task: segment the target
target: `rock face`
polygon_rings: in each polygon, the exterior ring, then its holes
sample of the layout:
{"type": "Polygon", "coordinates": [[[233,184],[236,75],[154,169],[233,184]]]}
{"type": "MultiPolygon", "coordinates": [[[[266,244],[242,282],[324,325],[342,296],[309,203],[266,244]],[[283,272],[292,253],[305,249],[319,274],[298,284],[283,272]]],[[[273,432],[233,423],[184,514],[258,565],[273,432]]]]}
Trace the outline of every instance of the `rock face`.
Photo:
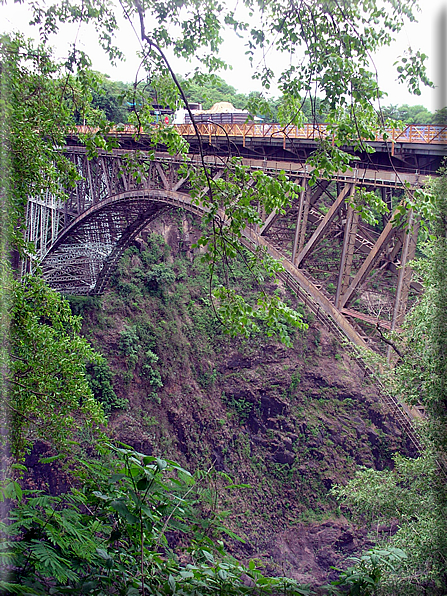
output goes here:
{"type": "Polygon", "coordinates": [[[330,568],[339,565],[342,560],[350,556],[358,550],[373,545],[366,540],[366,531],[356,531],[345,522],[337,520],[329,520],[319,523],[299,524],[277,535],[269,546],[273,559],[280,561],[287,575],[302,583],[321,584],[338,577],[338,573],[330,568]]]}
{"type": "MultiPolygon", "coordinates": [[[[218,508],[232,510],[227,523],[246,543],[229,542],[229,551],[242,560],[258,556],[274,574],[284,573],[315,586],[326,582],[331,576],[330,566],[343,566],[347,557],[368,546],[365,530],[356,530],[344,519],[329,492],[331,487],[352,477],[357,464],[380,469],[392,465],[392,454],[398,450],[409,453],[406,438],[380,403],[375,387],[332,335],[303,310],[310,327],[306,333],[296,333],[293,349],[258,334],[247,339],[229,339],[215,318],[207,295],[208,273],[198,259],[193,261],[190,246],[194,235],[184,220],[167,219],[156,224],[171,246],[171,251],[151,232],[126,254],[118,269],[111,289],[102,299],[102,309],[84,309],[84,333],[107,358],[114,376],[114,387],[118,397],[129,400],[129,409],[112,411],[109,426],[117,438],[143,452],[174,458],[191,470],[211,467],[227,477],[217,476],[216,485],[218,508]],[[228,477],[249,487],[227,491],[228,477]]],[[[280,287],[271,287],[300,309],[295,298],[280,287]]],[[[241,289],[249,293],[251,285],[247,282],[241,289]]],[[[244,272],[234,274],[242,281],[244,272]]]]}

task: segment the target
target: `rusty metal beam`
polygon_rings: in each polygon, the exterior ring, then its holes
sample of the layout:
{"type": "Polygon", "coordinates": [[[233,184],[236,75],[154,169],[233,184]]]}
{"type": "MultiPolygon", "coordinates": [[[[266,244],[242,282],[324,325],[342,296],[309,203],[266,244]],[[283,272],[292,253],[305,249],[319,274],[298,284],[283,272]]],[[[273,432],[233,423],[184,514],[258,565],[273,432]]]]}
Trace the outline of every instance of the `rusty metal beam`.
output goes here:
{"type": "Polygon", "coordinates": [[[181,187],[187,180],[189,176],[184,176],[186,177],[183,177],[175,183],[175,184],[172,189],[174,191],[178,191],[181,187]]]}
{"type": "Polygon", "coordinates": [[[297,254],[295,262],[297,267],[301,264],[306,257],[312,250],[324,234],[340,208],[352,184],[346,184],[327,213],[304,248],[297,254]]]}
{"type": "Polygon", "coordinates": [[[87,172],[87,176],[89,187],[90,195],[92,199],[93,203],[95,203],[95,190],[93,184],[91,171],[90,164],[90,160],[86,157],[85,156],[85,160],[87,172]]]}
{"type": "Polygon", "coordinates": [[[111,186],[109,178],[109,174],[104,160],[104,157],[100,157],[100,160],[106,186],[109,197],[112,193],[111,190],[111,186]]]}
{"type": "MultiPolygon", "coordinates": [[[[309,218],[310,209],[312,204],[313,196],[309,197],[308,192],[304,196],[304,208],[302,221],[300,227],[300,234],[298,248],[297,252],[298,254],[302,251],[305,244],[305,240],[309,218]]],[[[318,197],[321,196],[322,192],[318,194],[318,197]]],[[[294,263],[296,265],[296,257],[294,263]]]]}
{"type": "Polygon", "coordinates": [[[391,325],[389,321],[380,320],[374,317],[349,309],[344,308],[340,311],[344,314],[350,317],[355,318],[374,325],[378,325],[390,331],[391,325]]]}
{"type": "MultiPolygon", "coordinates": [[[[350,205],[347,210],[347,216],[346,220],[342,252],[340,261],[340,265],[335,300],[335,304],[337,308],[339,307],[340,297],[349,285],[349,282],[353,259],[359,215],[350,205]]],[[[352,185],[350,196],[353,194],[355,187],[352,185]]]]}
{"type": "Polygon", "coordinates": [[[303,272],[291,263],[283,254],[270,244],[266,238],[258,235],[246,227],[242,234],[257,246],[261,246],[265,247],[270,255],[277,260],[282,263],[285,269],[299,285],[303,289],[311,296],[314,301],[337,325],[342,332],[351,342],[360,347],[365,348],[369,347],[348,321],[341,313],[318,289],[311,281],[307,279],[303,272]]]}
{"type": "Polygon", "coordinates": [[[156,162],[156,168],[158,172],[163,183],[164,187],[166,190],[170,190],[170,185],[166,176],[163,170],[162,165],[158,162],[156,162]]]}
{"type": "Polygon", "coordinates": [[[353,293],[365,279],[380,257],[382,252],[386,247],[391,238],[396,231],[395,222],[399,214],[397,209],[383,230],[376,243],[365,260],[345,293],[340,299],[339,308],[345,307],[352,297],[353,293]]]}
{"type": "Polygon", "coordinates": [[[260,231],[260,235],[264,235],[271,227],[280,216],[281,214],[278,210],[274,209],[276,210],[272,211],[266,219],[263,226],[261,227],[260,231]]]}
{"type": "Polygon", "coordinates": [[[301,185],[301,189],[299,201],[299,205],[296,223],[296,226],[294,239],[292,253],[292,261],[295,265],[295,262],[300,235],[301,220],[302,218],[304,202],[305,202],[305,196],[307,191],[307,187],[306,180],[302,179],[300,183],[301,185]]]}
{"type": "Polygon", "coordinates": [[[412,268],[407,264],[414,259],[416,249],[416,245],[419,228],[419,221],[416,221],[412,209],[409,214],[407,228],[404,237],[401,259],[401,263],[399,271],[393,315],[391,326],[391,330],[393,330],[401,325],[405,316],[406,309],[411,282],[412,274],[412,268]]]}
{"type": "Polygon", "coordinates": [[[351,231],[349,237],[346,260],[345,266],[344,277],[342,287],[342,292],[346,292],[345,291],[349,285],[351,271],[352,267],[354,252],[356,244],[357,229],[359,218],[359,213],[354,211],[352,215],[352,224],[351,231]]]}

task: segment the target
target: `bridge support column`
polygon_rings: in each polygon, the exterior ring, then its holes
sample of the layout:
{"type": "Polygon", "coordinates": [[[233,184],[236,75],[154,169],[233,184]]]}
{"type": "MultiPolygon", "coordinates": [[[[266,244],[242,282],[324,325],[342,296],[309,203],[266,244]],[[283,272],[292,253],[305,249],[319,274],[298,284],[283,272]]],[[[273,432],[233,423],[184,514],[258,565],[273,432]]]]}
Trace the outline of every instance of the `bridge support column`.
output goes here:
{"type": "Polygon", "coordinates": [[[301,252],[305,244],[305,240],[310,209],[311,205],[311,199],[309,191],[308,189],[303,198],[304,203],[303,216],[300,228],[299,242],[298,244],[297,255],[301,252]]]}
{"type": "MultiPolygon", "coordinates": [[[[359,218],[359,214],[353,208],[349,206],[347,212],[347,220],[345,226],[345,232],[341,257],[339,274],[337,284],[335,303],[336,308],[340,308],[340,301],[341,295],[345,292],[349,285],[355,245],[358,224],[359,218]]],[[[355,188],[353,184],[350,195],[352,196],[355,188]]]]}
{"type": "Polygon", "coordinates": [[[295,233],[292,254],[292,263],[295,264],[298,246],[301,236],[301,221],[303,216],[303,212],[304,204],[306,200],[307,190],[307,181],[303,178],[300,183],[302,188],[300,193],[298,213],[297,217],[295,233]]]}
{"type": "MultiPolygon", "coordinates": [[[[407,229],[404,235],[401,260],[401,265],[399,270],[393,314],[391,325],[391,331],[393,331],[402,324],[405,316],[412,276],[412,268],[407,264],[414,259],[419,228],[419,222],[415,219],[413,211],[410,211],[408,218],[407,229]]],[[[392,350],[389,346],[387,355],[388,363],[392,358],[392,350]]]]}

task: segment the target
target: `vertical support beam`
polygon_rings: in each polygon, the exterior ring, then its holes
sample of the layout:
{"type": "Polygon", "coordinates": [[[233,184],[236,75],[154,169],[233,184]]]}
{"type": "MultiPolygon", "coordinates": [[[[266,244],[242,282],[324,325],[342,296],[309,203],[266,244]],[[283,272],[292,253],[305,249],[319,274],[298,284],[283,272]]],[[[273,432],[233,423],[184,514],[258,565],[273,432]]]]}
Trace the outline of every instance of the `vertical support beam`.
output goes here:
{"type": "MultiPolygon", "coordinates": [[[[303,216],[302,220],[298,247],[298,254],[301,252],[305,244],[305,240],[309,215],[310,207],[314,203],[313,198],[309,196],[309,189],[304,196],[304,209],[303,216]]],[[[321,196],[322,192],[317,195],[321,196]]]]}
{"type": "MultiPolygon", "coordinates": [[[[91,198],[91,205],[95,204],[95,194],[93,185],[91,172],[90,163],[89,159],[85,156],[85,163],[87,171],[87,177],[89,188],[89,194],[91,198]]],[[[85,204],[84,207],[85,209],[85,204]]]]}
{"type": "MultiPolygon", "coordinates": [[[[352,265],[359,215],[350,205],[347,211],[347,220],[345,226],[345,231],[338,279],[335,300],[335,304],[336,308],[339,308],[340,298],[342,294],[346,289],[348,287],[352,265]]],[[[355,189],[355,185],[351,186],[350,196],[352,196],[355,189]]]]}
{"type": "Polygon", "coordinates": [[[300,228],[299,241],[297,249],[297,255],[302,251],[305,244],[305,241],[310,208],[315,204],[323,193],[327,192],[326,189],[329,184],[329,181],[320,181],[318,187],[311,196],[310,194],[310,190],[308,187],[303,199],[303,214],[302,219],[300,224],[300,228]]]}
{"type": "MultiPolygon", "coordinates": [[[[412,269],[406,264],[413,259],[415,255],[417,238],[419,226],[419,222],[415,221],[413,212],[411,209],[408,219],[408,228],[405,233],[403,245],[402,249],[401,264],[399,271],[393,315],[391,323],[391,331],[393,331],[402,324],[405,315],[412,275],[412,269]]],[[[387,351],[387,361],[389,365],[393,359],[393,353],[390,345],[387,351]]]]}
{"type": "Polygon", "coordinates": [[[75,188],[76,204],[77,213],[78,215],[80,214],[82,210],[80,196],[80,191],[79,184],[76,184],[75,188]]]}
{"type": "Polygon", "coordinates": [[[298,244],[300,237],[300,233],[301,221],[303,213],[303,209],[305,200],[305,196],[307,191],[307,182],[304,178],[300,180],[301,188],[302,186],[299,201],[299,206],[296,225],[293,247],[292,254],[292,263],[295,264],[295,260],[297,252],[298,244]]]}
{"type": "Polygon", "coordinates": [[[343,293],[349,285],[350,277],[352,266],[357,232],[359,217],[360,217],[358,213],[354,211],[353,216],[352,224],[347,253],[343,283],[341,289],[343,293]]]}
{"type": "Polygon", "coordinates": [[[407,263],[415,258],[416,245],[419,227],[419,221],[415,220],[413,211],[410,211],[408,219],[408,228],[405,233],[400,266],[396,291],[396,295],[391,326],[391,331],[402,324],[405,315],[412,275],[412,269],[407,263]]]}

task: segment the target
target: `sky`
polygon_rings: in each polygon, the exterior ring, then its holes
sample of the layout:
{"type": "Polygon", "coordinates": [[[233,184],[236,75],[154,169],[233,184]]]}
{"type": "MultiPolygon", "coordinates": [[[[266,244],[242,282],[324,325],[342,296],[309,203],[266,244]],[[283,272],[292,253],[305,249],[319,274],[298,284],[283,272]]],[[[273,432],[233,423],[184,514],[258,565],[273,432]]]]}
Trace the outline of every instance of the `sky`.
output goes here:
{"type": "MultiPolygon", "coordinates": [[[[417,15],[418,23],[407,23],[392,46],[384,49],[373,57],[379,74],[379,86],[389,94],[383,105],[422,104],[432,112],[447,104],[447,52],[446,48],[447,26],[447,0],[420,0],[421,10],[417,15]],[[403,55],[409,45],[414,51],[419,49],[428,56],[427,65],[429,77],[436,84],[436,89],[422,88],[422,96],[415,96],[408,93],[403,85],[396,83],[396,73],[392,66],[397,57],[403,55]]],[[[113,79],[131,83],[137,71],[139,62],[135,55],[139,45],[136,35],[128,23],[123,23],[117,36],[118,46],[125,50],[126,60],[113,67],[95,41],[96,35],[93,28],[83,25],[79,31],[77,26],[64,30],[64,34],[50,40],[58,55],[63,56],[69,42],[77,38],[78,42],[93,60],[93,68],[108,75],[113,79]]],[[[223,59],[234,66],[232,70],[222,72],[221,76],[241,93],[248,93],[253,90],[261,90],[259,82],[250,79],[253,71],[246,56],[243,42],[235,37],[224,41],[221,52],[223,59]]],[[[0,5],[0,31],[18,30],[29,36],[37,37],[36,30],[27,25],[29,19],[26,4],[14,4],[10,2],[5,5],[0,5]]],[[[177,73],[185,75],[192,70],[191,64],[172,59],[173,68],[177,73]]],[[[271,96],[280,95],[274,88],[271,96]]]]}

